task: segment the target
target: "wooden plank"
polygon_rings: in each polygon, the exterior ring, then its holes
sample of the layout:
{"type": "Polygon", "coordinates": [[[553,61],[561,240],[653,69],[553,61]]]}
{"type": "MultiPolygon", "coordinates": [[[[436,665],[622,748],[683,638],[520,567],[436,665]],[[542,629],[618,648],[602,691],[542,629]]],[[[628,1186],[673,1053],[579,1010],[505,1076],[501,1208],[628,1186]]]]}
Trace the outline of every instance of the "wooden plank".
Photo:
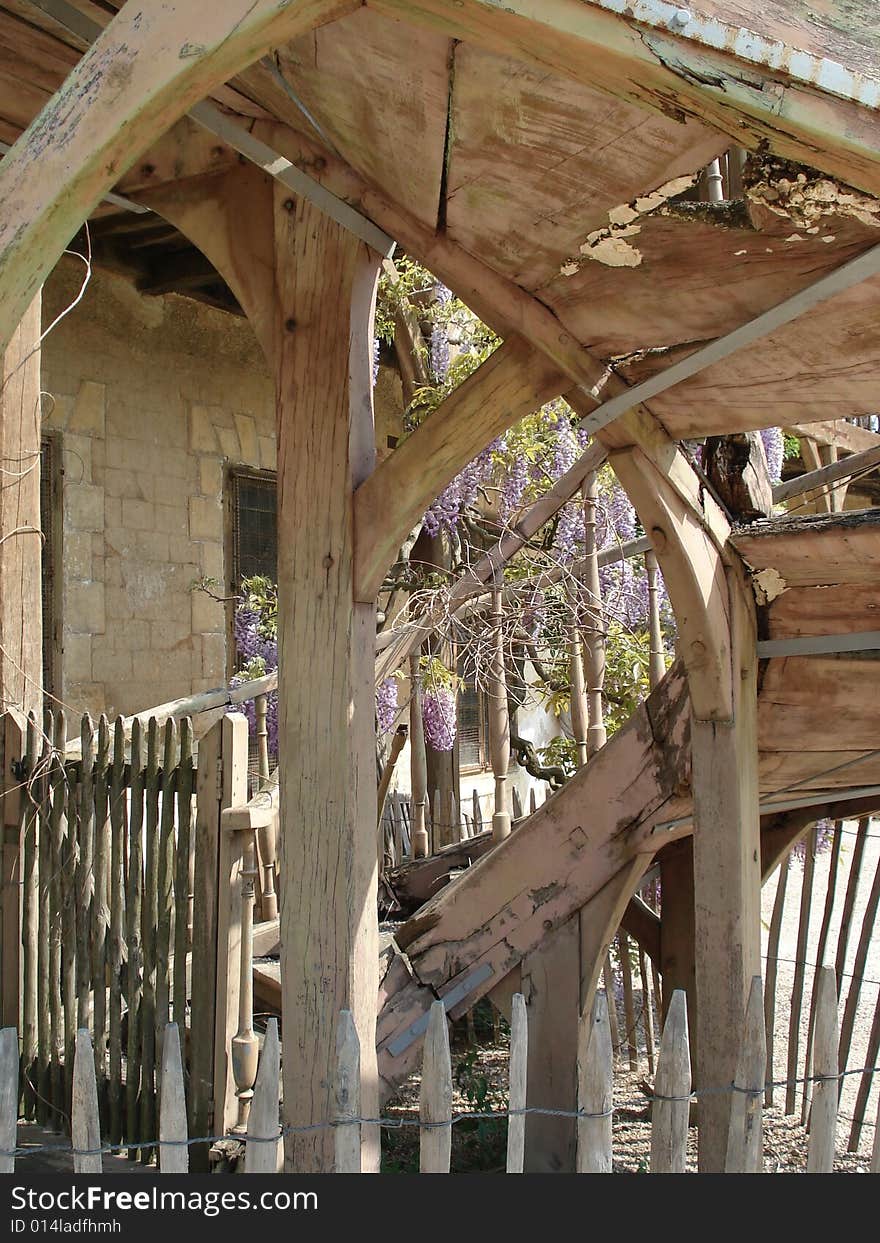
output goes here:
{"type": "Polygon", "coordinates": [[[522,993],[516,991],[511,999],[508,1111],[508,1123],[506,1165],[506,1173],[522,1173],[524,1169],[525,1133],[527,1093],[528,1054],[528,1022],[525,999],[522,993]]]}
{"type": "Polygon", "coordinates": [[[77,985],[80,958],[88,953],[86,943],[78,944],[77,901],[78,894],[77,881],[77,787],[75,779],[66,777],[63,758],[66,733],[66,719],[63,710],[55,714],[52,769],[50,775],[52,790],[52,805],[50,815],[50,830],[53,846],[54,882],[51,897],[52,907],[58,914],[53,924],[50,946],[50,973],[53,979],[62,978],[63,989],[53,988],[50,998],[50,1021],[53,1034],[53,1104],[59,1124],[67,1116],[72,1094],[78,1000],[77,985]],[[63,1073],[58,1054],[63,1052],[63,1073]],[[63,993],[63,1022],[61,1007],[63,993]]]}
{"type": "Polygon", "coordinates": [[[90,1029],[92,1020],[91,1007],[91,973],[93,966],[92,909],[95,883],[94,852],[95,822],[94,787],[95,743],[93,723],[89,714],[84,714],[81,721],[81,773],[78,794],[78,814],[77,835],[79,855],[76,867],[76,901],[77,939],[80,949],[77,959],[77,1029],[90,1029]]]}
{"type": "Polygon", "coordinates": [[[173,887],[176,843],[174,825],[177,785],[177,767],[179,752],[176,723],[171,719],[165,724],[161,787],[161,812],[158,843],[156,953],[156,1008],[155,1019],[157,1051],[161,1051],[163,1034],[170,1018],[170,963],[173,932],[174,898],[173,887]]]}
{"type": "MultiPolygon", "coordinates": [[[[212,1135],[214,1090],[214,1051],[215,1029],[214,1014],[217,971],[218,883],[221,790],[222,721],[217,721],[200,741],[196,782],[196,798],[192,995],[189,1120],[189,1131],[193,1136],[212,1135]]],[[[207,1172],[207,1151],[196,1147],[190,1157],[194,1171],[207,1172]]]]}
{"type": "MultiPolygon", "coordinates": [[[[140,1137],[147,1142],[155,1139],[157,1070],[156,1059],[156,1019],[157,1011],[156,940],[158,921],[160,756],[158,723],[152,718],[147,728],[147,749],[145,791],[144,887],[141,914],[143,962],[143,986],[141,1006],[141,1065],[142,1087],[140,1102],[140,1137]]],[[[141,1150],[141,1160],[148,1163],[153,1150],[146,1148],[141,1150]]]]}
{"type": "Polygon", "coordinates": [[[835,976],[841,994],[846,973],[846,960],[850,934],[852,929],[853,915],[866,844],[870,830],[870,816],[864,816],[859,819],[848,875],[834,964],[835,976]]]}
{"type": "Polygon", "coordinates": [[[88,1031],[81,1027],[76,1034],[76,1049],[73,1073],[73,1091],[71,1113],[71,1134],[74,1174],[101,1174],[102,1168],[100,1127],[97,1084],[95,1074],[94,1053],[88,1031]]]}
{"type": "Polygon", "coordinates": [[[334,1169],[336,1173],[361,1173],[361,1149],[360,1098],[361,1094],[360,1049],[357,1032],[351,1011],[341,1010],[337,1032],[337,1069],[335,1087],[335,1121],[334,1126],[335,1158],[334,1169]]]}
{"type": "Polygon", "coordinates": [[[672,992],[663,1029],[652,1103],[651,1124],[651,1173],[684,1173],[686,1168],[688,1127],[691,1089],[691,1065],[688,1035],[687,1000],[685,990],[677,989],[672,992]]]}
{"type": "MultiPolygon", "coordinates": [[[[239,1026],[239,997],[242,944],[242,899],[239,869],[242,863],[241,834],[224,831],[221,811],[221,830],[219,834],[217,861],[217,957],[213,1004],[214,1008],[213,1063],[213,1124],[216,1133],[227,1133],[237,1123],[238,1105],[232,1057],[232,1040],[239,1026]]],[[[247,798],[248,722],[241,713],[225,715],[221,720],[222,774],[221,808],[243,805],[247,798]]]]}
{"type": "Polygon", "coordinates": [[[635,1013],[629,939],[622,930],[617,937],[617,954],[620,965],[623,989],[624,1031],[622,1046],[625,1048],[630,1071],[634,1073],[638,1071],[639,1065],[637,1034],[637,1019],[635,1013]]]}
{"type": "Polygon", "coordinates": [[[3,741],[2,802],[0,808],[3,832],[2,847],[2,900],[0,907],[2,958],[0,962],[0,982],[3,1024],[18,1029],[21,1017],[21,906],[20,894],[22,858],[20,828],[24,787],[21,777],[15,775],[12,765],[18,766],[25,752],[26,742],[26,720],[17,710],[7,710],[0,719],[3,729],[3,741]]]}
{"type": "Polygon", "coordinates": [[[880,903],[880,862],[879,860],[868,897],[863,913],[860,935],[853,966],[853,970],[842,1019],[838,1055],[838,1064],[841,1071],[845,1071],[847,1067],[853,1032],[858,1011],[862,982],[865,976],[868,955],[874,931],[878,907],[880,903]]]}
{"type": "Polygon", "coordinates": [[[108,818],[109,723],[106,715],[102,713],[99,720],[92,796],[94,800],[94,845],[93,860],[94,884],[90,934],[91,975],[90,982],[93,999],[93,1040],[96,1074],[102,1118],[106,1118],[106,1086],[107,997],[106,993],[107,965],[107,939],[109,920],[108,876],[110,864],[110,836],[108,818]]]}
{"type": "Polygon", "coordinates": [[[586,1014],[582,1016],[579,1025],[578,1068],[577,1173],[610,1173],[612,1169],[612,1137],[613,1071],[614,1057],[611,1042],[607,995],[601,991],[596,993],[588,1018],[586,1014]]]}
{"type": "MultiPolygon", "coordinates": [[[[757,976],[752,979],[742,1027],[735,1029],[742,1032],[731,1098],[730,1123],[724,1172],[729,1173],[759,1173],[762,1168],[762,1125],[761,1104],[765,1088],[766,1060],[763,1009],[763,991],[761,978],[757,976]]],[[[707,1098],[700,1101],[701,1113],[705,1105],[707,1098]]]]}
{"type": "Polygon", "coordinates": [[[432,1003],[425,1041],[420,1096],[420,1173],[449,1173],[451,1156],[452,1080],[447,1019],[442,1001],[432,1003]]]}
{"type": "Polygon", "coordinates": [[[174,972],[173,999],[173,1018],[180,1031],[185,1028],[187,993],[186,973],[178,965],[184,962],[190,947],[188,908],[190,891],[189,875],[192,846],[192,799],[195,775],[192,753],[192,720],[184,717],[180,722],[179,739],[180,753],[177,774],[177,826],[176,859],[174,878],[174,958],[177,968],[174,972]]]}
{"type": "Polygon", "coordinates": [[[820,966],[816,1002],[815,1041],[812,1073],[815,1081],[810,1119],[810,1133],[807,1163],[807,1173],[831,1173],[834,1161],[839,1089],[841,1082],[838,1072],[838,1043],[837,988],[833,968],[820,966]]]}
{"type": "Polygon", "coordinates": [[[142,1075],[141,1056],[143,980],[144,967],[142,929],[143,889],[143,838],[145,775],[144,731],[139,721],[132,725],[130,759],[131,785],[131,803],[126,890],[126,937],[128,954],[126,975],[128,1014],[128,1028],[126,1046],[126,1084],[125,1137],[132,1145],[128,1153],[130,1160],[137,1156],[133,1141],[140,1137],[139,1110],[139,1093],[142,1075]]]}
{"type": "Polygon", "coordinates": [[[277,1018],[269,1018],[248,1121],[248,1141],[245,1150],[245,1173],[277,1173],[281,1152],[279,1123],[280,1071],[280,1052],[277,1018]]]}
{"type": "Polygon", "coordinates": [[[189,1151],[187,1145],[187,1119],[179,1029],[176,1023],[166,1023],[162,1037],[162,1058],[159,1119],[159,1169],[162,1174],[187,1174],[189,1167],[189,1151]]]}
{"type": "Polygon", "coordinates": [[[880,560],[880,525],[876,511],[856,511],[839,514],[824,514],[788,517],[781,521],[755,525],[732,536],[733,545],[748,564],[755,569],[774,568],[788,587],[816,587],[830,584],[853,585],[876,583],[880,560]]]}
{"type": "Polygon", "coordinates": [[[874,1068],[880,1055],[880,993],[878,993],[865,1056],[865,1065],[868,1069],[863,1073],[859,1081],[857,1096],[853,1111],[852,1123],[848,1143],[849,1151],[858,1152],[869,1097],[875,1074],[874,1068]]]}
{"type": "MultiPolygon", "coordinates": [[[[38,956],[38,1029],[37,1122],[45,1127],[50,1119],[52,1100],[52,1062],[53,1052],[51,1015],[54,1001],[57,1016],[61,1013],[60,948],[56,957],[57,976],[53,977],[51,970],[52,945],[52,894],[55,889],[49,794],[49,775],[52,759],[52,741],[55,720],[50,708],[44,710],[38,781],[34,792],[39,810],[39,933],[38,956]]],[[[60,921],[61,911],[54,911],[55,918],[60,921]]],[[[60,893],[60,881],[56,889],[60,893]]]]}
{"type": "MultiPolygon", "coordinates": [[[[125,776],[126,747],[122,717],[117,717],[114,728],[113,757],[109,792],[111,833],[110,866],[110,915],[108,932],[107,955],[109,975],[109,1015],[108,1140],[114,1144],[119,1143],[123,1138],[122,1008],[124,957],[125,858],[128,845],[127,838],[128,812],[125,776]]],[[[128,1021],[132,1024],[134,1016],[129,1013],[128,1021]]]]}

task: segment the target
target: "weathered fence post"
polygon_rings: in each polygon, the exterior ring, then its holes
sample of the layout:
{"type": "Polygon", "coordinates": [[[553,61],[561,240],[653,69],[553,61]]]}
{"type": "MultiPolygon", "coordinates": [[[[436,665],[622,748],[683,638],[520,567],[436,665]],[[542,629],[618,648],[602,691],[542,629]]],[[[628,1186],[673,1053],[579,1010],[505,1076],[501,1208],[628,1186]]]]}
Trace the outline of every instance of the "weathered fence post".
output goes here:
{"type": "Polygon", "coordinates": [[[0,1029],[0,1174],[14,1174],[15,1160],[14,1151],[16,1147],[19,1091],[19,1054],[17,1030],[12,1026],[0,1029]]]}
{"type": "Polygon", "coordinates": [[[448,1173],[450,1168],[451,1150],[452,1082],[448,1027],[444,1006],[440,1000],[432,1003],[424,1045],[420,1102],[420,1173],[448,1173]]]}
{"type": "Polygon", "coordinates": [[[248,1121],[248,1142],[245,1151],[245,1173],[277,1173],[280,1154],[279,1105],[280,1093],[280,1051],[277,1019],[271,1018],[268,1023],[248,1121]]]}
{"type": "MultiPolygon", "coordinates": [[[[245,717],[230,713],[217,722],[200,741],[198,759],[192,981],[190,1132],[195,1136],[225,1132],[235,1121],[236,1097],[231,1065],[231,1040],[238,1023],[239,971],[229,967],[240,962],[241,900],[237,874],[237,834],[221,832],[221,810],[246,803],[247,725],[245,717]]],[[[207,1151],[197,1147],[191,1155],[191,1166],[206,1169],[207,1151]]]]}
{"type": "Polygon", "coordinates": [[[21,1019],[21,883],[23,860],[21,845],[21,830],[26,791],[22,775],[26,751],[26,718],[16,710],[8,709],[3,716],[4,734],[4,749],[2,771],[0,775],[2,837],[2,884],[0,888],[0,932],[2,936],[2,957],[0,961],[0,1023],[18,1030],[21,1019]]]}
{"type": "Polygon", "coordinates": [[[684,990],[676,989],[671,996],[663,1029],[655,1081],[651,1120],[651,1173],[685,1173],[686,1157],[691,1088],[691,1073],[686,994],[684,990]]]}
{"type": "Polygon", "coordinates": [[[162,1061],[159,1124],[159,1166],[161,1173],[188,1173],[189,1157],[185,1095],[179,1029],[177,1023],[166,1023],[162,1039],[162,1061]]]}
{"type": "Polygon", "coordinates": [[[762,1100],[765,1089],[766,1055],[762,981],[760,976],[754,976],[752,981],[745,1012],[745,1020],[733,1088],[725,1169],[725,1173],[759,1173],[762,1168],[762,1100]]]}
{"type": "Polygon", "coordinates": [[[517,991],[511,1000],[509,1079],[509,1111],[506,1168],[506,1173],[522,1173],[524,1162],[525,1130],[525,1112],[527,1096],[528,1024],[525,997],[517,991]]]}
{"type": "Polygon", "coordinates": [[[74,1172],[82,1174],[100,1174],[102,1170],[101,1143],[97,1088],[93,1049],[88,1029],[80,1028],[76,1034],[76,1048],[73,1073],[73,1088],[71,1114],[71,1126],[74,1172]]]}
{"type": "Polygon", "coordinates": [[[577,1169],[577,1173],[612,1173],[612,1161],[613,1051],[606,993],[597,990],[589,1018],[583,1017],[580,1021],[578,1067],[577,1169]]]}
{"type": "Polygon", "coordinates": [[[362,1173],[361,1155],[360,1092],[360,1045],[352,1014],[344,1008],[339,1015],[339,1025],[337,1031],[337,1068],[335,1092],[336,1117],[334,1121],[335,1173],[362,1173]]]}
{"type": "Polygon", "coordinates": [[[422,707],[422,697],[418,655],[412,655],[409,660],[410,680],[410,749],[412,816],[411,826],[413,858],[424,858],[430,854],[427,827],[427,764],[422,707]]]}
{"type": "Polygon", "coordinates": [[[810,1114],[810,1131],[807,1167],[808,1173],[830,1173],[833,1167],[835,1148],[839,1088],[837,994],[836,980],[833,968],[823,966],[819,971],[818,985],[816,990],[813,1059],[814,1088],[810,1114]]]}

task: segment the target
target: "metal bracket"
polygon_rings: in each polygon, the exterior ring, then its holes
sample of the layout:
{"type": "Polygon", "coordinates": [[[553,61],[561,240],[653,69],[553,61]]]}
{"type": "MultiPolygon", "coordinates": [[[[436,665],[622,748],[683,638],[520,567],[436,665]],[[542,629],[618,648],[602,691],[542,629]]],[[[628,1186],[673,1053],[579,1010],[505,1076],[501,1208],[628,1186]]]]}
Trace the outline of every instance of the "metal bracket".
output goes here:
{"type": "Polygon", "coordinates": [[[775,640],[761,640],[757,642],[757,655],[760,660],[777,657],[829,654],[847,652],[880,651],[880,630],[847,634],[807,636],[775,640]]]}

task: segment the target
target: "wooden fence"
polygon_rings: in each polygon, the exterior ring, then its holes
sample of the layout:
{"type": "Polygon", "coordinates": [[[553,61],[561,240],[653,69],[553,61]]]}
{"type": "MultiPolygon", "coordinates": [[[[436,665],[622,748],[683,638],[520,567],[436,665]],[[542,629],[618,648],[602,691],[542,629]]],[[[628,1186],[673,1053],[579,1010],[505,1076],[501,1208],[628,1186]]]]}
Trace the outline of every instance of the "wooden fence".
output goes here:
{"type": "MultiPolygon", "coordinates": [[[[692,1093],[686,1000],[683,991],[672,994],[661,1040],[652,1100],[650,1172],[681,1173],[687,1169],[690,1102],[713,1091],[732,1093],[732,1111],[725,1168],[728,1173],[762,1172],[762,1110],[766,1069],[762,980],[754,978],[743,1021],[735,1084],[710,1086],[692,1093]]],[[[527,1106],[528,1024],[524,998],[519,993],[512,998],[507,1109],[502,1112],[456,1114],[454,1107],[448,1021],[441,1001],[432,1006],[424,1046],[418,1123],[421,1173],[449,1173],[453,1125],[463,1117],[507,1117],[507,1173],[523,1172],[525,1128],[529,1114],[550,1112],[527,1106]]],[[[580,1023],[578,1056],[577,1171],[583,1173],[613,1172],[613,1092],[614,1060],[606,996],[600,991],[588,1018],[580,1023]]],[[[822,968],[816,993],[813,1052],[814,1066],[806,1172],[831,1172],[834,1159],[839,1087],[837,993],[833,968],[822,968]]],[[[248,1119],[234,1136],[244,1143],[244,1173],[273,1173],[281,1171],[280,1054],[277,1024],[273,1018],[268,1025],[248,1119]]],[[[186,1106],[186,1077],[177,1024],[164,1027],[159,1095],[158,1159],[161,1173],[182,1173],[190,1170],[190,1154],[205,1137],[192,1131],[192,1109],[186,1106]]],[[[350,1012],[339,1015],[334,1116],[326,1121],[335,1131],[335,1172],[362,1172],[362,1130],[377,1123],[360,1115],[360,1048],[350,1012]]],[[[73,1066],[71,1136],[75,1173],[101,1173],[103,1149],[110,1148],[96,1073],[96,1059],[89,1031],[77,1031],[73,1066]]],[[[16,1156],[18,1038],[14,1028],[0,1031],[0,1173],[14,1172],[16,1156]]],[[[880,1141],[875,1140],[870,1170],[880,1174],[880,1141]]]]}
{"type": "Polygon", "coordinates": [[[255,888],[269,911],[277,914],[274,886],[274,800],[258,812],[247,804],[248,726],[243,716],[225,716],[210,728],[195,748],[191,718],[122,722],[82,720],[78,748],[67,747],[65,714],[48,711],[41,725],[11,710],[0,717],[1,748],[0,808],[4,830],[0,926],[2,933],[2,1022],[21,1031],[18,1099],[25,1118],[69,1130],[75,1085],[74,1052],[80,1030],[91,1038],[102,1133],[111,1143],[125,1142],[134,1149],[157,1138],[156,1094],[162,1075],[163,1037],[169,1019],[189,1035],[184,1052],[192,1124],[201,1133],[234,1125],[240,1085],[233,1074],[232,1039],[251,1025],[242,1021],[240,988],[243,923],[251,924],[255,888]],[[260,865],[242,876],[242,860],[255,859],[261,841],[260,865]]]}

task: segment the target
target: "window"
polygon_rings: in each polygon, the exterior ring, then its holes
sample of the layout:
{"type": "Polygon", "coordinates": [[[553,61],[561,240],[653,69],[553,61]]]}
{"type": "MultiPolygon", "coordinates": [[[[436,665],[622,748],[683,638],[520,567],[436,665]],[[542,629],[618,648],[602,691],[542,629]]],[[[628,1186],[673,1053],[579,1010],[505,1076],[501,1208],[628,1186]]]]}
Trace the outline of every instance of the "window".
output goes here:
{"type": "Polygon", "coordinates": [[[461,679],[458,690],[457,715],[457,729],[459,764],[461,771],[474,771],[491,767],[489,744],[488,697],[484,690],[478,689],[472,680],[467,680],[459,663],[459,675],[461,679]]]}
{"type": "Polygon", "coordinates": [[[57,681],[59,640],[58,580],[57,571],[60,561],[60,485],[61,481],[59,445],[56,436],[44,436],[41,441],[40,456],[40,524],[43,535],[41,558],[42,590],[42,645],[43,689],[46,694],[55,695],[59,692],[57,681]]]}
{"type": "Polygon", "coordinates": [[[231,474],[231,507],[232,531],[231,584],[233,591],[237,591],[243,578],[261,575],[277,582],[277,481],[274,473],[242,470],[235,469],[231,474]]]}

